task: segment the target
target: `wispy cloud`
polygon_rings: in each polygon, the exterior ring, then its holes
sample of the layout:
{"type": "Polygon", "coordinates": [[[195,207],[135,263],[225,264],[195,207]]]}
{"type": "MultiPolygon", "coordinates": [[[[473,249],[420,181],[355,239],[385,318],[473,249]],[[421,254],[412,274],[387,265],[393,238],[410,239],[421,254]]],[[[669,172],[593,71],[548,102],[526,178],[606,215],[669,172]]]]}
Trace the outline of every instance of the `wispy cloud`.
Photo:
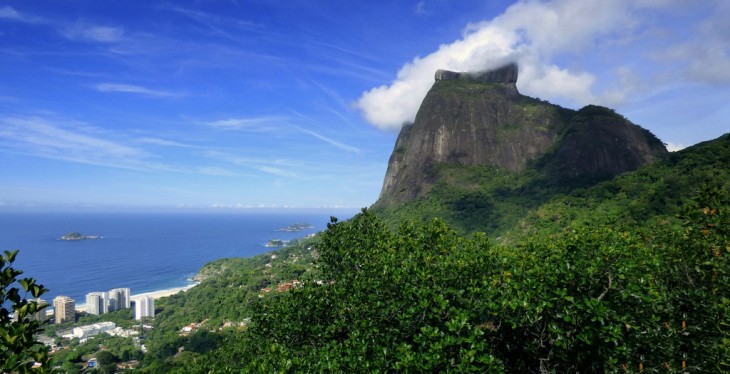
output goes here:
{"type": "Polygon", "coordinates": [[[209,151],[206,155],[212,158],[235,165],[244,167],[252,170],[256,170],[264,173],[276,176],[293,178],[294,177],[301,177],[298,173],[291,170],[295,168],[300,169],[301,165],[298,166],[286,160],[276,159],[269,159],[241,156],[229,153],[217,151],[209,151]]]}
{"type": "Polygon", "coordinates": [[[415,8],[415,13],[418,15],[429,15],[430,13],[427,8],[426,2],[422,0],[418,2],[415,8]]]}
{"type": "Polygon", "coordinates": [[[208,126],[220,129],[227,130],[256,129],[260,129],[263,127],[279,126],[284,122],[288,120],[288,117],[280,116],[262,116],[258,117],[248,117],[230,118],[219,120],[204,122],[208,126]]]}
{"type": "Polygon", "coordinates": [[[137,142],[146,144],[150,144],[164,146],[168,147],[191,148],[197,148],[197,146],[164,139],[146,137],[142,137],[144,138],[137,139],[137,142]]]}
{"type": "Polygon", "coordinates": [[[125,34],[125,30],[119,27],[96,25],[84,23],[80,22],[64,28],[61,32],[63,36],[69,39],[74,40],[88,41],[104,43],[115,43],[123,40],[125,34]]]}
{"type": "MultiPolygon", "coordinates": [[[[220,29],[215,27],[215,25],[220,25],[237,28],[246,31],[264,31],[263,27],[254,22],[231,17],[226,17],[201,11],[174,6],[168,6],[166,9],[183,15],[193,20],[214,30],[219,33],[220,29]]],[[[226,33],[224,36],[228,37],[230,35],[226,33]]],[[[232,40],[237,38],[231,37],[232,40]]]]}
{"type": "Polygon", "coordinates": [[[6,152],[12,152],[65,161],[128,169],[147,170],[155,167],[146,161],[150,154],[141,149],[129,146],[117,141],[109,140],[88,133],[89,129],[82,126],[63,126],[48,120],[35,117],[27,118],[15,118],[11,117],[0,119],[0,139],[1,149],[6,152]]]}
{"type": "Polygon", "coordinates": [[[133,85],[117,83],[100,83],[95,86],[98,91],[103,92],[109,92],[128,93],[146,95],[148,96],[165,97],[181,96],[181,94],[176,93],[168,91],[150,89],[142,86],[133,85]]]}
{"type": "Polygon", "coordinates": [[[0,19],[19,22],[31,24],[38,24],[43,22],[43,19],[38,17],[19,12],[15,9],[9,6],[0,7],[0,19]]]}
{"type": "Polygon", "coordinates": [[[220,176],[224,177],[241,176],[239,174],[227,169],[215,166],[208,167],[201,167],[196,170],[200,174],[211,176],[220,176]]]}
{"type": "Polygon", "coordinates": [[[309,130],[299,126],[295,126],[298,130],[302,132],[325,142],[340,149],[347,151],[347,152],[358,153],[360,152],[360,149],[340,142],[327,137],[316,132],[311,130],[309,130]]]}
{"type": "Polygon", "coordinates": [[[256,169],[269,174],[282,177],[296,177],[297,173],[279,168],[275,167],[267,166],[260,165],[255,167],[256,169]]]}

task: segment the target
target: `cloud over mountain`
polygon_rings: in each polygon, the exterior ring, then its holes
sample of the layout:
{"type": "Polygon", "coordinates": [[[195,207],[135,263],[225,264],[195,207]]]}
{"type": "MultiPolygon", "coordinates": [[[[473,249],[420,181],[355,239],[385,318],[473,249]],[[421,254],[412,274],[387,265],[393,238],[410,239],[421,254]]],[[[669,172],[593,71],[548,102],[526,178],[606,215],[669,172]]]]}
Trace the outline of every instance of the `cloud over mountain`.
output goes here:
{"type": "MultiPolygon", "coordinates": [[[[580,106],[590,103],[613,105],[620,103],[637,90],[646,88],[633,79],[632,69],[642,69],[631,65],[639,59],[647,59],[651,49],[662,50],[665,58],[654,57],[652,62],[661,65],[661,71],[667,70],[691,80],[708,81],[707,74],[726,81],[730,66],[728,52],[729,32],[712,33],[708,30],[727,31],[727,27],[719,27],[718,14],[730,16],[730,7],[717,1],[710,1],[700,7],[674,0],[645,0],[637,1],[565,0],[543,1],[525,0],[513,4],[500,15],[490,20],[468,25],[459,40],[441,46],[431,54],[415,58],[401,67],[394,81],[363,93],[355,104],[367,121],[382,129],[398,129],[403,122],[412,121],[423,98],[433,82],[433,74],[438,69],[457,71],[476,71],[494,68],[510,61],[518,61],[520,68],[519,90],[528,95],[580,106]],[[685,10],[688,15],[684,19],[686,27],[707,38],[685,40],[652,23],[654,13],[675,12],[680,18],[685,10]],[[626,66],[607,73],[602,63],[621,58],[627,59],[618,63],[626,66]],[[675,47],[667,49],[656,44],[671,41],[675,47]],[[691,61],[693,56],[701,58],[701,67],[691,61]],[[635,51],[639,55],[627,56],[635,51]]],[[[656,85],[665,83],[659,79],[651,82],[656,85]]]]}

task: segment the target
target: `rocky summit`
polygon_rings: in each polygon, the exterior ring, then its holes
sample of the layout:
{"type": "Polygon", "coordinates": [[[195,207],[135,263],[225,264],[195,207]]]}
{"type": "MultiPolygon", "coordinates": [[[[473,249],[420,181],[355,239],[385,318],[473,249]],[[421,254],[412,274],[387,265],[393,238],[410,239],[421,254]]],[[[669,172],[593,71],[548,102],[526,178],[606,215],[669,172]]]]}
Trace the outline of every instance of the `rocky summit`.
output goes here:
{"type": "Polygon", "coordinates": [[[576,111],[523,95],[517,89],[518,67],[515,63],[486,72],[466,73],[438,70],[435,75],[435,82],[424,99],[413,123],[403,125],[390,159],[378,205],[390,206],[414,200],[427,194],[438,181],[438,166],[442,164],[468,166],[491,166],[518,173],[531,168],[554,174],[553,180],[587,179],[594,180],[606,179],[652,162],[667,153],[666,148],[654,135],[607,108],[591,106],[576,111]]]}

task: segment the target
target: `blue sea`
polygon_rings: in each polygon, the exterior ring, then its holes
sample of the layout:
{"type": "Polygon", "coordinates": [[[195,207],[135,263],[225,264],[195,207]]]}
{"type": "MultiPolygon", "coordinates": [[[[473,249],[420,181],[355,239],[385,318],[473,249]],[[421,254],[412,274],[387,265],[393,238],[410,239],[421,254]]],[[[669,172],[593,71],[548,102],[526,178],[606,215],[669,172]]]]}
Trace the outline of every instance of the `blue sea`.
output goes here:
{"type": "Polygon", "coordinates": [[[221,258],[249,257],[273,250],[264,246],[271,239],[291,240],[324,230],[331,214],[342,220],[350,218],[355,212],[338,212],[329,214],[255,213],[164,213],[0,213],[0,250],[20,250],[14,266],[25,273],[21,276],[34,278],[50,290],[42,299],[50,300],[59,295],[66,295],[75,299],[78,304],[84,304],[86,293],[126,287],[134,294],[185,286],[193,283],[191,279],[205,263],[221,258]],[[73,241],[63,241],[58,238],[70,232],[103,237],[99,239],[73,241]],[[308,223],[316,228],[299,232],[276,231],[295,223],[308,223]]]}

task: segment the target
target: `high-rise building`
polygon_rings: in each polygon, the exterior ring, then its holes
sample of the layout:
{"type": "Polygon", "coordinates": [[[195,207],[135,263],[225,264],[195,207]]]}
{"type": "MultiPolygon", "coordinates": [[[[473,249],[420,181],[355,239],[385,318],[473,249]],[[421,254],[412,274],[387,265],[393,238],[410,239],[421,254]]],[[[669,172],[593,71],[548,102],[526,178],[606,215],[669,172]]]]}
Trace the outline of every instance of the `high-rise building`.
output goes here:
{"type": "MultiPolygon", "coordinates": [[[[31,315],[27,315],[26,318],[29,320],[34,320],[44,322],[48,319],[47,314],[47,309],[43,309],[31,315]]],[[[39,298],[34,301],[38,304],[39,308],[49,305],[46,301],[39,298]]],[[[17,311],[12,315],[12,321],[16,322],[20,319],[17,311]]]]}
{"type": "Polygon", "coordinates": [[[107,292],[91,292],[86,295],[86,312],[90,314],[98,315],[103,314],[107,312],[107,292]]]}
{"type": "MultiPolygon", "coordinates": [[[[42,309],[37,312],[32,316],[30,318],[35,320],[37,321],[44,322],[48,319],[47,315],[47,311],[45,307],[44,309],[42,309]]],[[[47,305],[49,304],[44,300],[42,299],[36,299],[39,308],[41,308],[47,305]]]]}
{"type": "Polygon", "coordinates": [[[108,310],[111,311],[130,308],[131,304],[130,295],[130,288],[117,288],[109,291],[108,304],[108,310]]]}
{"type": "Polygon", "coordinates": [[[145,296],[135,300],[135,319],[140,320],[145,317],[154,317],[155,313],[154,304],[154,299],[148,296],[145,296]]]}
{"type": "Polygon", "coordinates": [[[75,300],[67,296],[57,296],[54,300],[54,322],[58,324],[70,321],[72,322],[75,321],[75,300]]]}

